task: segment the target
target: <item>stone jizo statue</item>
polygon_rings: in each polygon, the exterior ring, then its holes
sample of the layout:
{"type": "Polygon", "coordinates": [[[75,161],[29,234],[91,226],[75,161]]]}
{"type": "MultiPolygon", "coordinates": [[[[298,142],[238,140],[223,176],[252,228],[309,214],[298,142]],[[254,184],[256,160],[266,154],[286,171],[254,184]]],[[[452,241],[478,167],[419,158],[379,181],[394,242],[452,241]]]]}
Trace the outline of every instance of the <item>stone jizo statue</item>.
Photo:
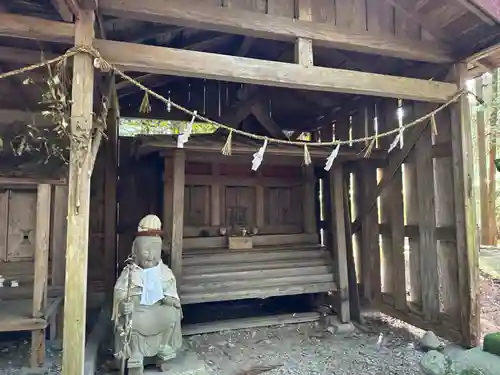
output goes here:
{"type": "Polygon", "coordinates": [[[182,345],[181,323],[182,315],[181,303],[177,291],[175,278],[170,268],[161,261],[162,240],[160,236],[161,230],[161,222],[155,215],[148,215],[140,221],[137,235],[133,243],[132,250],[134,262],[125,267],[117,280],[114,290],[113,316],[115,341],[115,355],[119,360],[128,359],[129,375],[143,374],[144,359],[150,357],[156,357],[162,370],[166,370],[166,362],[174,358],[182,345]]]}

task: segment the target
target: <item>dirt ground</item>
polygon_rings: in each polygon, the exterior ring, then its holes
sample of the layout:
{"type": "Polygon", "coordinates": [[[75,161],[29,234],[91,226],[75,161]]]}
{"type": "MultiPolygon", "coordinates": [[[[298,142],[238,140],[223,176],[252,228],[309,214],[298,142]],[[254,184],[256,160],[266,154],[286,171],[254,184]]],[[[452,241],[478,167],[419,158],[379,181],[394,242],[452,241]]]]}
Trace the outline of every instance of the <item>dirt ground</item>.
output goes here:
{"type": "Polygon", "coordinates": [[[481,301],[481,329],[483,335],[492,332],[500,332],[500,281],[491,278],[484,274],[482,274],[480,288],[481,293],[480,297],[481,301]]]}

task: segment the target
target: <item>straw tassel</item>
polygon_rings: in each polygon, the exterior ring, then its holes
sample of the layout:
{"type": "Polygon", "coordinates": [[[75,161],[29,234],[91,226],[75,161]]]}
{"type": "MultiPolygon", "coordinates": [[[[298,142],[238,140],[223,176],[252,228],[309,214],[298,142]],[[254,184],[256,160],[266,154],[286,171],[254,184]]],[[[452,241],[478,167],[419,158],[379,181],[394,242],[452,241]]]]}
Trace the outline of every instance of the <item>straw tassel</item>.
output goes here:
{"type": "Polygon", "coordinates": [[[304,144],[304,165],[306,165],[306,166],[310,165],[312,161],[311,162],[311,157],[308,149],[307,144],[304,144]]]}
{"type": "Polygon", "coordinates": [[[364,152],[364,157],[367,158],[370,156],[376,141],[376,137],[373,137],[369,145],[366,149],[365,154],[364,152]]]}
{"type": "Polygon", "coordinates": [[[434,113],[431,117],[431,121],[432,133],[433,135],[437,135],[438,133],[436,121],[434,113]]]}
{"type": "Polygon", "coordinates": [[[139,112],[144,113],[150,113],[151,111],[151,107],[149,99],[149,95],[146,91],[141,102],[139,109],[139,112]]]}
{"type": "Polygon", "coordinates": [[[225,143],[221,151],[224,156],[230,156],[232,153],[232,138],[233,132],[231,129],[230,131],[227,138],[225,143]]]}

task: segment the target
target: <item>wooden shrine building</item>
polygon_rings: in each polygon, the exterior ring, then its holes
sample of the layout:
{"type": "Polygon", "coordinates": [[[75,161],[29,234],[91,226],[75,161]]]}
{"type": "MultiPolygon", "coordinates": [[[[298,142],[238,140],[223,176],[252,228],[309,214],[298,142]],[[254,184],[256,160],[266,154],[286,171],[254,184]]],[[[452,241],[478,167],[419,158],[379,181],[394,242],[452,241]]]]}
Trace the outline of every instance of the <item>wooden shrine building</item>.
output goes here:
{"type": "Polygon", "coordinates": [[[354,317],[357,297],[383,312],[468,346],[478,342],[478,244],[473,192],[470,119],[466,80],[500,66],[500,10],[493,0],[59,0],[12,0],[0,2],[0,216],[0,273],[6,280],[0,299],[10,299],[23,308],[0,309],[0,331],[33,330],[33,366],[43,361],[44,330],[53,324],[64,296],[63,375],[83,374],[87,297],[111,290],[118,269],[128,254],[139,219],[153,212],[164,219],[166,259],[178,277],[182,304],[325,292],[335,298],[334,308],[344,322],[354,317]],[[69,163],[46,163],[40,155],[45,149],[31,150],[16,159],[11,155],[21,146],[19,134],[33,134],[29,129],[62,125],[47,117],[43,90],[27,81],[48,82],[54,71],[45,67],[5,77],[1,74],[60,56],[73,47],[78,47],[62,68],[68,73],[62,85],[71,101],[62,101],[70,132],[69,163]],[[132,138],[119,135],[120,117],[189,122],[193,118],[174,103],[232,128],[270,139],[260,169],[251,171],[252,156],[264,142],[231,132],[231,156],[222,155],[229,133],[221,128],[212,134],[193,134],[183,148],[178,148],[176,135],[151,135],[132,138]],[[224,231],[244,227],[253,233],[251,250],[230,250],[224,231]],[[280,144],[274,140],[308,142],[344,141],[330,171],[323,168],[334,146],[280,144]],[[434,116],[403,130],[403,126],[440,108],[434,116]],[[107,62],[136,81],[109,72],[107,62]],[[166,99],[143,94],[140,84],[166,99]],[[394,129],[390,137],[369,138],[394,129]],[[21,284],[18,290],[7,286],[13,279],[21,284]]]}

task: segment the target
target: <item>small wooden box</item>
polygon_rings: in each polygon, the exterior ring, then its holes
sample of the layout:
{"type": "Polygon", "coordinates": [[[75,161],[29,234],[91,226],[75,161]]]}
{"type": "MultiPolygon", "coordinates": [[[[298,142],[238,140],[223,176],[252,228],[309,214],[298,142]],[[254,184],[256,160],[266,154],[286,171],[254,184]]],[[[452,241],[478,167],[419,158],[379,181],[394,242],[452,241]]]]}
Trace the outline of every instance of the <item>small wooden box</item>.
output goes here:
{"type": "Polygon", "coordinates": [[[228,238],[228,248],[231,250],[252,249],[253,247],[252,237],[232,236],[228,238]]]}

